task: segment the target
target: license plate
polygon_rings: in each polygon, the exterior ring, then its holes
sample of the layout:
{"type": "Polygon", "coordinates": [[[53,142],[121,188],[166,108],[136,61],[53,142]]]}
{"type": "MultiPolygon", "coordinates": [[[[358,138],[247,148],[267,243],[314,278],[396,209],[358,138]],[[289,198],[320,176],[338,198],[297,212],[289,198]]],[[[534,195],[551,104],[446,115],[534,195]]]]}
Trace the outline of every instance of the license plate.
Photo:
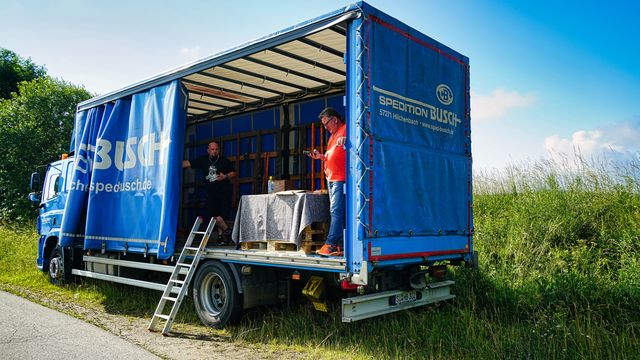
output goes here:
{"type": "Polygon", "coordinates": [[[390,305],[398,305],[409,302],[415,302],[417,299],[417,293],[415,292],[404,292],[406,293],[401,293],[391,297],[390,305]]]}

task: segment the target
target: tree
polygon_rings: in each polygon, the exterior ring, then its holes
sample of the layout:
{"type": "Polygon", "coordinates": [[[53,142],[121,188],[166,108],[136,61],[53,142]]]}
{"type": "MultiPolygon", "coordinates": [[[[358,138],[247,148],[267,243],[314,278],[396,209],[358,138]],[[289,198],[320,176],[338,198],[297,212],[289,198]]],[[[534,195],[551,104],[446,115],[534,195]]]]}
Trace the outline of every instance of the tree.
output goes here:
{"type": "Polygon", "coordinates": [[[42,78],[46,76],[46,68],[43,66],[39,66],[33,63],[30,58],[26,59],[22,58],[14,52],[4,48],[0,48],[0,99],[8,99],[11,93],[18,91],[18,84],[23,81],[30,81],[38,78],[42,78]]]}
{"type": "Polygon", "coordinates": [[[18,84],[18,91],[13,93],[10,99],[0,100],[0,153],[3,157],[0,163],[0,221],[18,221],[35,216],[33,205],[27,201],[29,176],[37,165],[42,165],[59,158],[61,153],[69,151],[70,139],[74,124],[75,108],[78,103],[92,97],[83,87],[73,85],[61,80],[45,77],[18,84]]]}

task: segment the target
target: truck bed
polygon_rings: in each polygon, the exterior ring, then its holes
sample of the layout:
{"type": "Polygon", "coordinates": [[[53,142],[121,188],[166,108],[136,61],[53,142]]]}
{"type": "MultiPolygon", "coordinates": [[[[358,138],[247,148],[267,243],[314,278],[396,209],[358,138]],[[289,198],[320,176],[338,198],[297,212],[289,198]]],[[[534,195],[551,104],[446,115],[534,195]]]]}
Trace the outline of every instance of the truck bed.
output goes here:
{"type": "Polygon", "coordinates": [[[230,246],[228,247],[207,247],[203,257],[210,259],[216,259],[228,262],[240,262],[244,264],[269,265],[276,265],[280,267],[287,267],[299,269],[309,269],[342,272],[346,272],[346,261],[344,257],[325,257],[313,254],[306,254],[298,252],[284,251],[248,250],[236,250],[230,246]]]}

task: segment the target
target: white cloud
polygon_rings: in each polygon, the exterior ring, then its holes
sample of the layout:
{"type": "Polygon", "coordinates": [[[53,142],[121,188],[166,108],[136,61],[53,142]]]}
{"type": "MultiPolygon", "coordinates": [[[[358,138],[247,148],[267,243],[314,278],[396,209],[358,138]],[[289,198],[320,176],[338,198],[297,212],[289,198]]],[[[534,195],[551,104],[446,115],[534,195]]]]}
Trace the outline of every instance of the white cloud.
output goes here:
{"type": "Polygon", "coordinates": [[[573,133],[570,137],[564,138],[556,134],[547,137],[544,142],[545,149],[553,156],[557,154],[561,154],[573,156],[578,154],[584,158],[597,157],[605,153],[616,153],[619,155],[631,155],[640,151],[640,121],[633,121],[614,124],[592,130],[579,130],[573,133]]]}
{"type": "Polygon", "coordinates": [[[580,130],[575,132],[574,132],[570,138],[563,138],[556,134],[550,136],[545,139],[545,149],[550,152],[569,154],[573,154],[576,150],[585,155],[590,155],[596,150],[605,146],[606,145],[600,142],[603,135],[601,131],[597,130],[590,131],[586,130],[580,130]]]}
{"type": "Polygon", "coordinates": [[[180,49],[180,53],[186,60],[191,61],[201,58],[201,47],[199,45],[191,47],[187,48],[188,47],[182,48],[180,49]]]}
{"type": "Polygon", "coordinates": [[[507,91],[503,89],[496,89],[488,95],[484,95],[473,92],[471,98],[472,119],[477,121],[488,120],[494,120],[499,119],[505,115],[511,109],[528,107],[534,104],[537,100],[535,94],[522,94],[516,91],[507,91]]]}

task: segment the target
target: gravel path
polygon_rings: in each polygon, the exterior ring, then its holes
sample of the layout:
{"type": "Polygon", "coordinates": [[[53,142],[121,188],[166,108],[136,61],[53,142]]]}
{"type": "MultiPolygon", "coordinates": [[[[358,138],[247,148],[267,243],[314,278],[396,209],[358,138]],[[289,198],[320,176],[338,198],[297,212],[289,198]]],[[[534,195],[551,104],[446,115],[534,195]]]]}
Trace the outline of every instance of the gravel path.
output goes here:
{"type": "Polygon", "coordinates": [[[224,359],[228,360],[243,359],[283,359],[292,360],[310,358],[312,354],[305,354],[292,351],[275,351],[268,349],[264,346],[250,346],[234,343],[232,339],[219,335],[212,329],[179,324],[174,324],[171,335],[165,337],[159,333],[147,331],[149,319],[113,314],[83,307],[73,303],[65,303],[40,297],[40,295],[30,291],[18,288],[9,288],[10,291],[31,301],[35,301],[48,307],[68,314],[97,326],[109,332],[162,358],[169,359],[224,359]]]}
{"type": "Polygon", "coordinates": [[[60,358],[62,354],[64,358],[93,360],[112,359],[125,359],[154,360],[159,358],[147,351],[97,327],[70,316],[29,301],[25,299],[0,290],[0,347],[3,359],[25,359],[60,358]]]}

